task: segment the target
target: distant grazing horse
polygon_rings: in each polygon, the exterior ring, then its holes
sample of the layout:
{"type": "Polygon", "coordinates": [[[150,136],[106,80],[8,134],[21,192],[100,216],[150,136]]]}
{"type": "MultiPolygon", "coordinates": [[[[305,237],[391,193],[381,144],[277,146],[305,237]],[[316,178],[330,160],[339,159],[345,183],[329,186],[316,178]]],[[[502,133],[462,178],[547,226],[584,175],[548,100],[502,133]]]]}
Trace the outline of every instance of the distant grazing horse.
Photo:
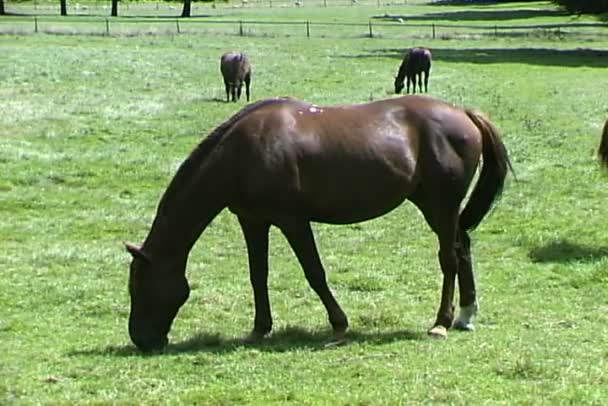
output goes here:
{"type": "Polygon", "coordinates": [[[604,125],[600,145],[598,149],[598,156],[602,165],[608,169],[608,119],[604,125]]]}
{"type": "Polygon", "coordinates": [[[143,351],[164,348],[174,318],[189,296],[189,287],[185,274],[187,259],[193,245],[212,220],[226,207],[237,216],[246,242],[255,306],[253,329],[246,340],[258,341],[271,332],[272,320],[268,292],[268,271],[269,229],[273,224],[283,232],[302,267],[307,281],[325,306],[336,342],[343,340],[348,326],[347,317],[328,287],[324,268],[318,253],[310,223],[348,224],[372,219],[390,212],[407,199],[416,205],[439,240],[439,261],[443,275],[443,287],[436,321],[429,334],[445,337],[450,326],[471,331],[477,303],[468,232],[480,223],[502,191],[510,165],[506,150],[495,127],[479,113],[462,109],[424,96],[407,96],[365,104],[330,107],[320,107],[290,98],[262,100],[247,106],[218,127],[200,143],[180,166],[160,201],[155,219],[141,248],[131,244],[125,246],[133,258],[130,266],[129,287],[131,302],[129,333],[134,344],[143,351]],[[453,300],[458,275],[461,310],[455,322],[453,300]],[[459,210],[481,161],[481,171],[466,206],[459,210]]]}
{"type": "Polygon", "coordinates": [[[224,54],[221,58],[220,69],[224,80],[227,102],[231,100],[235,102],[240,99],[241,91],[243,83],[245,83],[247,101],[250,100],[251,66],[248,57],[241,53],[233,53],[229,52],[224,54]]]}
{"type": "Polygon", "coordinates": [[[430,49],[417,47],[409,50],[402,62],[399,69],[398,74],[395,78],[394,85],[396,94],[400,94],[404,86],[404,80],[407,79],[407,85],[406,92],[409,93],[410,83],[411,82],[413,86],[413,93],[416,93],[416,81],[418,80],[419,89],[422,93],[422,75],[424,72],[424,91],[428,92],[428,81],[430,73],[432,57],[430,49]]]}

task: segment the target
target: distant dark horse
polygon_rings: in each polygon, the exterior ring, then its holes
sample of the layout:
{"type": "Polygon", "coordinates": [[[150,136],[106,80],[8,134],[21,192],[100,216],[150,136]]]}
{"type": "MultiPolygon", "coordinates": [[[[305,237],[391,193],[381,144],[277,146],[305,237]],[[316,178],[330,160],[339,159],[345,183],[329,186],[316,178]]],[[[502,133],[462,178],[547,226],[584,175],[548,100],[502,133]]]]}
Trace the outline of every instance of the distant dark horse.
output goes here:
{"type": "Polygon", "coordinates": [[[602,165],[608,169],[608,119],[604,125],[600,145],[598,149],[598,156],[602,165]]]}
{"type": "Polygon", "coordinates": [[[432,57],[430,49],[417,47],[409,50],[402,62],[394,82],[395,93],[400,94],[404,86],[404,80],[407,79],[407,83],[406,92],[409,93],[410,83],[411,82],[413,86],[413,93],[416,93],[416,81],[418,80],[419,89],[422,94],[422,75],[424,72],[424,91],[428,92],[428,81],[430,73],[432,57]]]}
{"type": "Polygon", "coordinates": [[[159,349],[166,345],[168,332],[179,309],[189,297],[189,287],[185,274],[187,259],[192,246],[212,220],[226,207],[238,217],[246,242],[255,306],[253,329],[247,340],[260,340],[272,330],[272,319],[267,287],[269,230],[272,224],[281,230],[298,258],[308,282],[324,304],[336,340],[342,340],[348,326],[347,317],[328,288],[324,269],[316,247],[310,223],[348,224],[368,220],[388,213],[407,199],[416,205],[439,240],[439,262],[444,276],[441,299],[434,327],[429,330],[431,335],[446,336],[449,327],[471,330],[477,304],[468,232],[480,223],[502,191],[510,165],[506,150],[495,127],[479,113],[461,109],[434,99],[420,96],[406,96],[367,104],[330,107],[320,107],[289,98],[263,100],[247,106],[218,127],[194,149],[178,170],[161,199],[151,228],[141,248],[130,244],[126,246],[133,258],[130,266],[129,287],[131,302],[129,333],[134,345],[143,350],[159,349]],[[453,300],[456,276],[458,276],[461,310],[455,322],[453,300]],[[465,207],[460,209],[481,160],[482,167],[476,184],[465,207]]]}
{"type": "Polygon", "coordinates": [[[250,98],[251,66],[248,57],[241,53],[233,53],[229,52],[222,55],[221,59],[220,68],[224,81],[227,100],[225,101],[230,101],[230,97],[234,103],[235,102],[240,99],[241,91],[243,83],[245,82],[247,102],[250,98]]]}

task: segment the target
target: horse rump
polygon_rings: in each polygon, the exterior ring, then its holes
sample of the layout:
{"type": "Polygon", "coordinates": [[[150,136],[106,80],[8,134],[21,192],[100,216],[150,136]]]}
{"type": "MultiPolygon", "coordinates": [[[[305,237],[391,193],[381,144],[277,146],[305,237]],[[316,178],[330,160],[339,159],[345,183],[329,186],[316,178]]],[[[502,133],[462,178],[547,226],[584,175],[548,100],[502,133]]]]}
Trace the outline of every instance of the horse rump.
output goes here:
{"type": "Polygon", "coordinates": [[[222,74],[226,93],[226,100],[227,102],[231,100],[234,102],[239,101],[242,89],[242,85],[245,84],[246,96],[248,102],[250,99],[251,65],[248,57],[244,53],[236,52],[227,52],[222,55],[220,63],[220,70],[222,74]]]}
{"type": "Polygon", "coordinates": [[[600,160],[600,164],[608,170],[608,121],[607,119],[604,125],[601,139],[599,147],[597,153],[600,160]]]}

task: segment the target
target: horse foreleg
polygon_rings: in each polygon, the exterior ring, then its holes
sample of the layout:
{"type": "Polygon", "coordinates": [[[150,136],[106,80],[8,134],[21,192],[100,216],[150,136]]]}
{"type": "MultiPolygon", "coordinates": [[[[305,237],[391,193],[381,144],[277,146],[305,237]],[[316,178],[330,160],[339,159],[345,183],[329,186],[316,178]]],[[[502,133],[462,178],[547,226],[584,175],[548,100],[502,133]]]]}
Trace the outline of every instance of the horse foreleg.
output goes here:
{"type": "Polygon", "coordinates": [[[474,276],[472,265],[470,245],[470,239],[466,231],[461,230],[459,234],[458,244],[456,250],[459,262],[458,267],[458,279],[460,298],[460,308],[458,316],[453,325],[454,328],[462,330],[470,331],[474,330],[473,320],[478,310],[478,304],[476,296],[476,292],[474,276]]]}
{"type": "Polygon", "coordinates": [[[347,317],[334,297],[327,284],[325,271],[322,264],[317,250],[312,231],[308,222],[299,223],[281,227],[282,232],[286,237],[304,271],[307,280],[312,289],[317,293],[325,307],[333,330],[335,342],[339,342],[343,341],[345,333],[348,327],[348,321],[347,317]]]}
{"type": "Polygon", "coordinates": [[[420,94],[421,93],[423,92],[422,85],[422,74],[421,72],[417,74],[418,84],[420,94]]]}
{"type": "Polygon", "coordinates": [[[424,80],[425,92],[428,92],[428,86],[429,72],[430,71],[426,70],[424,72],[424,80]]]}
{"type": "Polygon", "coordinates": [[[255,311],[254,326],[252,331],[246,339],[246,341],[253,342],[258,341],[270,332],[272,328],[272,319],[268,291],[268,242],[269,224],[256,222],[239,217],[239,221],[246,241],[248,255],[250,275],[250,280],[253,290],[254,295],[255,311]]]}

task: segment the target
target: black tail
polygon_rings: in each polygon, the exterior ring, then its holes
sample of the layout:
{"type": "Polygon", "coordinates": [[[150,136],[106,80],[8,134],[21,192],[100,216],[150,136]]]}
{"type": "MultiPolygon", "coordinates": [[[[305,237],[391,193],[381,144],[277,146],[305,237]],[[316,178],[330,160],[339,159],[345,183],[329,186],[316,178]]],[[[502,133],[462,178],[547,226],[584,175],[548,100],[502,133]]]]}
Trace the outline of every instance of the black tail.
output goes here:
{"type": "Polygon", "coordinates": [[[600,160],[601,165],[608,169],[608,119],[605,123],[602,134],[600,145],[598,149],[598,157],[600,160]]]}
{"type": "Polygon", "coordinates": [[[509,170],[513,171],[506,149],[500,138],[499,132],[493,124],[480,113],[468,110],[466,110],[466,114],[470,118],[480,131],[482,135],[482,156],[483,160],[482,169],[476,185],[470,196],[468,203],[462,211],[460,215],[460,227],[464,230],[471,230],[477,227],[491,208],[494,203],[501,195],[504,185],[505,179],[509,170]]]}

